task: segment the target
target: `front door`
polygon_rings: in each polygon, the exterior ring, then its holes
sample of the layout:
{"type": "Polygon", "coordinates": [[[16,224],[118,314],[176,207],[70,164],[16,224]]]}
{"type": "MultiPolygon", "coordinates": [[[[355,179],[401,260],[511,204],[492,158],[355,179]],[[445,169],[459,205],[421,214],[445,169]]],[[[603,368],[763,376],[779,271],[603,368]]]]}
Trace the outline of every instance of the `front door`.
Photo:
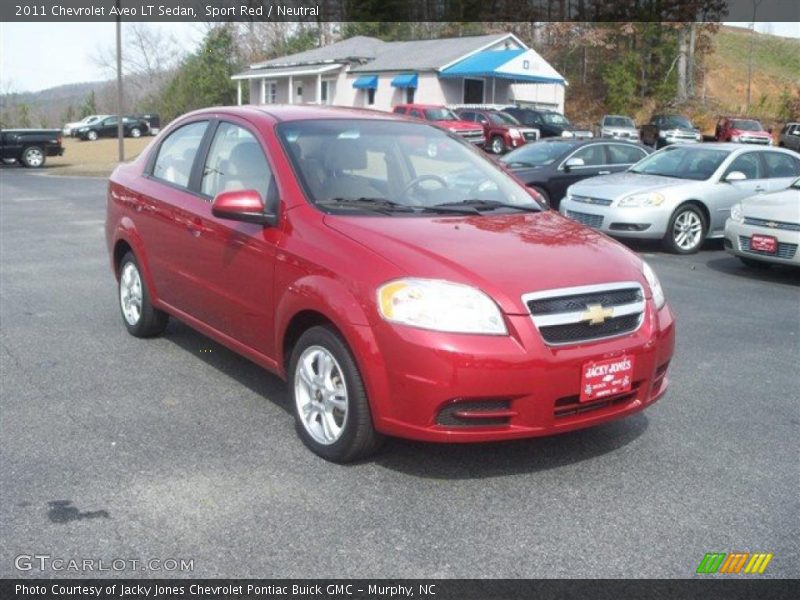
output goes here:
{"type": "Polygon", "coordinates": [[[761,152],[754,151],[741,154],[730,164],[724,172],[722,178],[715,191],[709,198],[709,207],[711,215],[711,221],[709,228],[709,235],[721,234],[724,230],[725,223],[730,214],[731,208],[742,199],[768,191],[769,182],[766,175],[766,168],[761,156],[761,152]],[[728,182],[724,179],[731,173],[737,171],[743,173],[747,178],[742,181],[728,182]]]}
{"type": "Polygon", "coordinates": [[[198,186],[199,193],[184,205],[183,217],[192,233],[186,237],[185,271],[193,283],[192,315],[219,332],[268,356],[273,356],[273,286],[276,246],[282,235],[278,228],[218,218],[212,214],[212,200],[219,192],[252,189],[258,191],[265,203],[277,203],[276,183],[261,143],[246,123],[232,119],[219,122],[209,147],[198,186]]]}
{"type": "Polygon", "coordinates": [[[464,104],[482,104],[484,101],[484,81],[480,79],[464,79],[464,104]]]}

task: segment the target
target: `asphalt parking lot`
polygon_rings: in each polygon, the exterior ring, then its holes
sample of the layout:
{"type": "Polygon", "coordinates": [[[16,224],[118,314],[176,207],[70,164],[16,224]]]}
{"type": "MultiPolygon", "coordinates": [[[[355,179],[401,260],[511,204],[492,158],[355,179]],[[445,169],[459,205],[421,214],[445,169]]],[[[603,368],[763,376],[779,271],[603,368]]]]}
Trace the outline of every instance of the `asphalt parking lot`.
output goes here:
{"type": "MultiPolygon", "coordinates": [[[[294,432],[284,383],[173,319],[164,337],[146,342],[129,336],[122,325],[104,241],[105,183],[102,179],[53,177],[4,167],[0,171],[0,349],[2,372],[0,411],[0,538],[0,577],[82,575],[68,572],[17,571],[13,560],[20,555],[46,554],[66,559],[194,559],[193,577],[691,577],[705,552],[761,551],[775,554],[764,576],[795,577],[800,573],[800,407],[800,275],[785,269],[753,273],[714,243],[690,258],[667,255],[655,247],[639,246],[661,278],[679,323],[668,395],[645,413],[600,427],[551,438],[501,444],[448,446],[392,440],[375,460],[345,467],[326,463],[304,448],[294,432]]],[[[164,576],[176,573],[125,571],[126,576],[164,576]]]]}

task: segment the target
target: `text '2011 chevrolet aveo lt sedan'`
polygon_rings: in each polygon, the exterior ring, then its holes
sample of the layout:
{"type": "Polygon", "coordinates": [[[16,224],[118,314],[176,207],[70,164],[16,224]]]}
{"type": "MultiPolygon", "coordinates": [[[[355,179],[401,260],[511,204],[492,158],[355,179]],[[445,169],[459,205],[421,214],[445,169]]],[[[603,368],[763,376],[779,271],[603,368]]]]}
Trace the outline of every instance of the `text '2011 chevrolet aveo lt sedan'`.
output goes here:
{"type": "Polygon", "coordinates": [[[212,108],[188,114],[172,123],[134,162],[116,168],[108,188],[107,237],[125,327],[137,337],[161,334],[171,315],[287,380],[299,436],[310,449],[329,460],[343,462],[366,456],[377,448],[384,434],[429,441],[473,442],[547,435],[585,427],[634,413],[657,400],[667,388],[666,370],[674,349],[674,322],[656,274],[636,255],[608,237],[543,208],[536,195],[460,139],[430,125],[364,111],[305,106],[212,108]]]}

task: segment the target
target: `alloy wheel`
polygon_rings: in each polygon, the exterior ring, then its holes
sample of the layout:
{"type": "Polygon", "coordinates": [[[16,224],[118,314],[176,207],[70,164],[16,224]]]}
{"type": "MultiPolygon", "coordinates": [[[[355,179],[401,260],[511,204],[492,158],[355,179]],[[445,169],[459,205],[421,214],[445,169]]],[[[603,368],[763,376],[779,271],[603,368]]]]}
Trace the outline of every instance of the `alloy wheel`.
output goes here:
{"type": "Polygon", "coordinates": [[[317,442],[324,445],[331,445],[339,439],[344,431],[348,413],[348,393],[341,366],[330,352],[322,346],[310,346],[300,355],[295,372],[295,399],[302,424],[311,437],[317,442]]]}
{"type": "Polygon", "coordinates": [[[691,250],[700,244],[702,240],[703,223],[700,218],[695,212],[687,210],[679,214],[674,221],[672,234],[676,245],[683,250],[691,250]]]}
{"type": "Polygon", "coordinates": [[[120,283],[119,287],[120,295],[120,302],[123,316],[129,325],[135,326],[142,316],[143,298],[142,281],[138,270],[135,264],[128,262],[125,265],[120,276],[120,283]]]}

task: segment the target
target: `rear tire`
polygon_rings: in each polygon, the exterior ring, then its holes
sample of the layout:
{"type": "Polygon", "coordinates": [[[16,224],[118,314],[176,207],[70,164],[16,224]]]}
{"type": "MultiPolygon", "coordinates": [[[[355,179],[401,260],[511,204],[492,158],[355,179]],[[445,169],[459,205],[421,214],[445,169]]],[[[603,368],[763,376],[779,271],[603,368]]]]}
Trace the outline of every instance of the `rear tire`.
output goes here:
{"type": "Polygon", "coordinates": [[[683,204],[676,209],[670,219],[663,242],[668,251],[678,254],[692,254],[697,252],[704,242],[708,226],[704,214],[696,204],[683,204]]]}
{"type": "Polygon", "coordinates": [[[46,156],[44,150],[38,146],[29,146],[24,149],[20,158],[22,165],[28,168],[41,168],[46,163],[46,156]]]}
{"type": "Polygon", "coordinates": [[[300,336],[292,351],[289,366],[289,385],[291,392],[291,399],[297,433],[305,445],[317,455],[332,462],[345,463],[366,457],[378,450],[384,437],[375,431],[365,386],[355,361],[349,348],[336,330],[328,326],[317,326],[309,329],[300,336]]]}
{"type": "Polygon", "coordinates": [[[141,338],[153,337],[162,334],[168,324],[168,315],[152,306],[150,295],[136,259],[132,252],[128,252],[123,257],[118,268],[118,296],[124,324],[131,335],[141,338]]]}
{"type": "Polygon", "coordinates": [[[141,129],[137,127],[134,127],[131,131],[131,137],[136,138],[137,138],[141,137],[142,133],[141,134],[141,129]]]}

